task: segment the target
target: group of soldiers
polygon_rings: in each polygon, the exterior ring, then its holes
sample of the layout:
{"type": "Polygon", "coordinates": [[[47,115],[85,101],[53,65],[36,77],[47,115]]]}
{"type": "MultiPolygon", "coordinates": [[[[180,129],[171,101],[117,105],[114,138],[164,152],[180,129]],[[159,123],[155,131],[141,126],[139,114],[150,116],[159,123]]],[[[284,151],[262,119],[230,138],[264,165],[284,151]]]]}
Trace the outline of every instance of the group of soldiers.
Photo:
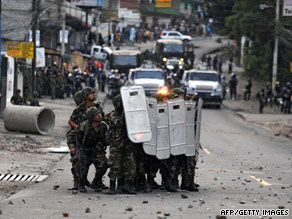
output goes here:
{"type": "MultiPolygon", "coordinates": [[[[74,183],[73,189],[74,193],[81,192],[87,192],[86,186],[97,191],[101,191],[107,189],[102,180],[108,168],[110,169],[108,176],[110,180],[108,194],[115,194],[119,193],[134,194],[139,191],[148,192],[159,187],[171,192],[175,192],[179,187],[183,190],[198,191],[199,185],[194,183],[196,160],[195,156],[189,157],[184,155],[176,156],[172,156],[165,160],[159,160],[154,156],[147,155],[144,151],[142,142],[139,144],[131,142],[128,137],[124,111],[121,96],[117,95],[113,99],[114,110],[105,115],[100,103],[95,103],[95,90],[89,87],[75,93],[74,97],[77,107],[73,112],[68,122],[72,129],[67,134],[67,141],[71,156],[72,168],[74,183]],[[95,167],[95,176],[92,182],[89,182],[87,178],[89,168],[92,163],[95,167]],[[159,170],[162,177],[161,186],[154,180],[159,170]],[[178,175],[182,175],[182,181],[180,186],[179,186],[178,175]],[[106,149],[109,144],[109,157],[106,156],[106,149]]],[[[169,99],[178,98],[184,98],[184,93],[181,89],[175,88],[170,93],[158,94],[154,96],[159,102],[165,102],[169,99]]]]}

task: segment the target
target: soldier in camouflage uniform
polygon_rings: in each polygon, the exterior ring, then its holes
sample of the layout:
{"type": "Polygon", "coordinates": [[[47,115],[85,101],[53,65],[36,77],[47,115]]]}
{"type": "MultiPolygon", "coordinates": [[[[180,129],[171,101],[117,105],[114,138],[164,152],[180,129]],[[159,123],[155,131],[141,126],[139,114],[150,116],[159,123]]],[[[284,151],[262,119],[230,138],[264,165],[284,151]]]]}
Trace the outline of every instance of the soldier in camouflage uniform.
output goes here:
{"type": "Polygon", "coordinates": [[[39,70],[36,75],[36,91],[38,92],[38,96],[40,99],[43,92],[42,84],[43,85],[41,74],[42,74],[41,70],[39,70]]]}
{"type": "MultiPolygon", "coordinates": [[[[198,184],[194,184],[195,169],[196,163],[195,156],[191,156],[187,157],[186,155],[179,155],[181,156],[177,156],[177,162],[175,174],[175,178],[174,179],[177,186],[178,184],[178,175],[181,174],[182,176],[181,189],[183,190],[194,191],[198,192],[198,184]]],[[[184,98],[184,91],[178,88],[176,88],[172,90],[170,95],[169,95],[171,99],[178,98],[184,98]]],[[[186,99],[192,99],[193,97],[186,96],[186,99]]]]}
{"type": "Polygon", "coordinates": [[[67,142],[70,149],[70,153],[77,156],[77,160],[75,169],[79,180],[78,188],[80,192],[87,192],[85,187],[87,175],[90,165],[93,163],[96,169],[95,177],[92,183],[97,187],[93,188],[101,192],[102,186],[102,176],[106,173],[107,167],[106,148],[107,143],[106,140],[106,134],[108,127],[106,123],[102,121],[101,112],[95,107],[91,107],[86,110],[86,120],[79,125],[79,127],[71,131],[67,136],[67,142]]]}
{"type": "Polygon", "coordinates": [[[136,166],[134,156],[134,145],[129,139],[127,135],[127,131],[126,127],[125,118],[123,110],[122,100],[120,94],[113,99],[113,104],[116,109],[107,115],[109,123],[110,129],[110,149],[109,162],[108,162],[110,170],[109,174],[110,182],[110,187],[109,194],[116,194],[116,180],[119,180],[122,176],[124,179],[123,192],[130,194],[136,194],[133,187],[133,182],[135,175],[136,170],[136,166]]]}
{"type": "Polygon", "coordinates": [[[35,91],[33,92],[33,96],[30,102],[30,105],[33,106],[40,106],[39,103],[38,98],[37,100],[38,96],[38,93],[39,92],[35,91]]]}
{"type": "MultiPolygon", "coordinates": [[[[85,88],[81,91],[79,91],[74,94],[74,100],[77,106],[77,107],[73,112],[69,119],[68,123],[71,127],[71,130],[78,128],[80,124],[86,120],[86,118],[85,113],[87,109],[93,106],[97,107],[100,112],[101,112],[102,116],[104,115],[102,108],[99,102],[97,103],[93,102],[96,100],[95,95],[95,91],[91,88],[85,88]]],[[[101,185],[103,190],[107,187],[105,185],[95,180],[93,180],[91,184],[86,180],[88,179],[84,179],[85,183],[85,185],[94,189],[100,189],[100,185],[101,185]]],[[[73,190],[78,184],[78,179],[76,173],[76,168],[74,168],[74,163],[72,163],[72,168],[71,170],[73,175],[74,181],[74,185],[73,190]]]]}
{"type": "Polygon", "coordinates": [[[65,82],[64,73],[63,75],[60,71],[57,76],[57,82],[56,87],[57,97],[61,99],[64,99],[65,87],[65,82]]]}
{"type": "Polygon", "coordinates": [[[49,72],[50,72],[48,77],[49,81],[49,83],[51,98],[52,100],[56,98],[56,75],[55,70],[54,72],[52,68],[49,72]]]}

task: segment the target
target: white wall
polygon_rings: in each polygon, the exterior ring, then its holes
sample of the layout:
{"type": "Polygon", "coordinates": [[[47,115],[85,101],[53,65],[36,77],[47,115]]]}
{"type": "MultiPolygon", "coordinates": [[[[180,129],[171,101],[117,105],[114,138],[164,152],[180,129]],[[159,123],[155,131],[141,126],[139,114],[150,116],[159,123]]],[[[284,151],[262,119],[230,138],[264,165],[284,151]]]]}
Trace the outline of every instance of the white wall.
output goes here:
{"type": "Polygon", "coordinates": [[[7,71],[7,82],[6,99],[6,107],[10,105],[11,105],[10,100],[13,95],[14,77],[14,73],[15,67],[14,58],[10,56],[8,56],[6,52],[1,52],[1,55],[3,55],[8,58],[7,71]]]}

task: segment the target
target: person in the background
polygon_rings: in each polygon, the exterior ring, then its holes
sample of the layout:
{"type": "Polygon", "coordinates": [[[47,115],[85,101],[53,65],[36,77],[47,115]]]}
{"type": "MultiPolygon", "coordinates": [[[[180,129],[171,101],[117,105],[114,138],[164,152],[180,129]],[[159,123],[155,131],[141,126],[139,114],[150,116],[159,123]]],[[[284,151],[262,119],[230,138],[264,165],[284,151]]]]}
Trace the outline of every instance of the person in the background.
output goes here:
{"type": "Polygon", "coordinates": [[[259,101],[259,113],[263,113],[263,109],[265,105],[265,91],[263,88],[259,93],[258,97],[259,101]]]}
{"type": "Polygon", "coordinates": [[[19,90],[18,88],[16,91],[16,94],[12,96],[10,102],[12,103],[10,104],[17,105],[23,105],[24,103],[23,99],[20,94],[21,92],[20,88],[19,90]]]}
{"type": "Polygon", "coordinates": [[[233,72],[231,75],[231,79],[229,80],[230,92],[230,99],[232,100],[236,99],[237,91],[237,87],[238,81],[235,74],[233,72]]]}
{"type": "Polygon", "coordinates": [[[38,98],[38,93],[39,92],[35,91],[34,90],[32,100],[30,101],[30,105],[33,106],[40,106],[39,102],[37,98],[38,98]]]}
{"type": "Polygon", "coordinates": [[[245,87],[244,100],[250,100],[251,91],[252,85],[251,79],[249,79],[245,87]]]}

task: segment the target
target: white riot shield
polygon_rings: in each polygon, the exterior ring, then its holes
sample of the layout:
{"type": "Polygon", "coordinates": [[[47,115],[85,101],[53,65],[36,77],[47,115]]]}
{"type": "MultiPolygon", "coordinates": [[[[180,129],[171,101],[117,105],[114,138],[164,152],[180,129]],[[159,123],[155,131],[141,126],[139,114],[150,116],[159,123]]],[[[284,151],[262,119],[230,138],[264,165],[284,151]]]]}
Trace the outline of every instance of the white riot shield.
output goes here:
{"type": "Polygon", "coordinates": [[[203,100],[200,98],[198,101],[196,117],[195,128],[195,143],[196,153],[199,154],[200,144],[200,138],[201,126],[202,112],[203,100]]]}
{"type": "Polygon", "coordinates": [[[149,155],[156,155],[157,145],[156,146],[157,136],[157,99],[153,98],[147,98],[147,104],[150,121],[152,136],[151,140],[149,142],[145,142],[143,145],[144,152],[149,155]]]}
{"type": "Polygon", "coordinates": [[[121,95],[124,109],[126,123],[128,136],[130,140],[134,143],[142,143],[150,141],[152,136],[151,135],[150,118],[149,120],[148,110],[146,102],[146,98],[144,90],[142,86],[137,85],[133,86],[123,86],[120,90],[121,95]]]}
{"type": "Polygon", "coordinates": [[[160,103],[162,104],[157,104],[157,144],[156,157],[161,160],[166,159],[168,159],[170,156],[170,144],[169,131],[169,127],[168,116],[169,118],[168,111],[168,107],[167,103],[160,103]]]}
{"type": "Polygon", "coordinates": [[[168,100],[169,117],[169,126],[170,138],[171,154],[175,156],[178,155],[185,154],[186,150],[186,135],[185,114],[185,107],[184,100],[182,99],[176,99],[172,100],[168,100]]]}
{"type": "Polygon", "coordinates": [[[185,101],[185,105],[186,123],[186,140],[187,146],[185,155],[188,156],[194,156],[196,151],[195,148],[195,108],[195,102],[193,101],[185,101]]]}

